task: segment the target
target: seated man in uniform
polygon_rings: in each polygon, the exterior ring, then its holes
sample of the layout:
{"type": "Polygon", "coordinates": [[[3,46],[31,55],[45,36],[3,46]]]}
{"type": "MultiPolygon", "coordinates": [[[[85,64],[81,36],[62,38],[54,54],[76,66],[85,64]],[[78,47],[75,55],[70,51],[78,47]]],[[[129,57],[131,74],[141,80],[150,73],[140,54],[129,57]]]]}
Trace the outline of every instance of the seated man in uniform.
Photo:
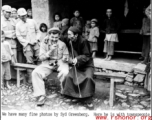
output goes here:
{"type": "Polygon", "coordinates": [[[57,28],[51,28],[48,32],[48,36],[45,37],[40,46],[40,52],[39,57],[42,62],[42,64],[35,69],[32,73],[32,78],[33,92],[33,96],[31,97],[37,98],[37,105],[43,105],[46,99],[45,100],[46,96],[44,80],[43,79],[47,77],[50,73],[51,74],[56,67],[57,65],[57,71],[59,72],[58,77],[60,81],[62,81],[66,75],[67,75],[69,71],[69,67],[67,63],[66,62],[68,58],[69,52],[68,54],[68,50],[66,46],[63,42],[59,40],[60,32],[61,31],[57,28]]]}

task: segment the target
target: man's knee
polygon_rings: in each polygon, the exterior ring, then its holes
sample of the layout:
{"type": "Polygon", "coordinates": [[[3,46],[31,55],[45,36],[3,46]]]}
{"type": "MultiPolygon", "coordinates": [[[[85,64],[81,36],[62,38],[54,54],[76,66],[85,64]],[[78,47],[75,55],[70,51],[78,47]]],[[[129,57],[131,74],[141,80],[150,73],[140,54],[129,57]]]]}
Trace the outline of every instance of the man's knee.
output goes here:
{"type": "Polygon", "coordinates": [[[32,71],[32,76],[36,76],[40,74],[39,70],[37,68],[32,71]]]}
{"type": "Polygon", "coordinates": [[[30,51],[26,51],[28,52],[24,52],[26,53],[24,54],[26,58],[28,63],[33,63],[33,53],[30,51]]]}

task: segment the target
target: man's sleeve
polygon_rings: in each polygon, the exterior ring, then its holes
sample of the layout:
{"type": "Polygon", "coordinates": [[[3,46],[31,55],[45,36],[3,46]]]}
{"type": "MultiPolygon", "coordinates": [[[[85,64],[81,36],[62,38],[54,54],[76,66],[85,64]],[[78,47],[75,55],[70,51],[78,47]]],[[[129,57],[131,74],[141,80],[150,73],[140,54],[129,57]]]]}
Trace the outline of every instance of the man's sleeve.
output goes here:
{"type": "Polygon", "coordinates": [[[19,29],[19,24],[17,24],[16,27],[16,35],[19,41],[23,46],[24,48],[28,45],[28,41],[22,37],[22,36],[19,29]]]}
{"type": "Polygon", "coordinates": [[[82,52],[82,55],[80,55],[76,57],[77,59],[77,66],[79,66],[83,65],[90,60],[91,56],[90,50],[89,49],[89,45],[87,41],[84,41],[80,44],[82,44],[80,48],[82,52]]]}
{"type": "MultiPolygon", "coordinates": [[[[36,36],[36,40],[38,40],[39,38],[39,34],[40,34],[37,23],[35,23],[37,22],[33,20],[35,27],[36,36]]],[[[38,41],[36,41],[36,42],[37,42],[38,41]]]]}

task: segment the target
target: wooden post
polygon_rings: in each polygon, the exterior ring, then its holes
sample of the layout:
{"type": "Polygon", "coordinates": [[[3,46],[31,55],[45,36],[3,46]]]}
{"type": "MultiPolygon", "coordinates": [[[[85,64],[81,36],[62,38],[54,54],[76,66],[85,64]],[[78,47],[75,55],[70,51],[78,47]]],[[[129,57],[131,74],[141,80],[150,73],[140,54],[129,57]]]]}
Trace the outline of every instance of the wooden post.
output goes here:
{"type": "Polygon", "coordinates": [[[33,19],[37,22],[38,26],[42,23],[43,23],[47,24],[48,28],[50,28],[52,23],[53,23],[53,18],[49,16],[51,15],[49,14],[52,14],[52,12],[49,5],[49,0],[31,0],[32,8],[33,19]]]}
{"type": "Polygon", "coordinates": [[[17,70],[17,87],[20,87],[20,71],[18,67],[17,70]]]}
{"type": "Polygon", "coordinates": [[[113,107],[113,103],[115,98],[114,95],[115,94],[114,91],[114,85],[115,79],[113,78],[111,78],[110,85],[110,96],[109,103],[110,107],[113,107]]]}

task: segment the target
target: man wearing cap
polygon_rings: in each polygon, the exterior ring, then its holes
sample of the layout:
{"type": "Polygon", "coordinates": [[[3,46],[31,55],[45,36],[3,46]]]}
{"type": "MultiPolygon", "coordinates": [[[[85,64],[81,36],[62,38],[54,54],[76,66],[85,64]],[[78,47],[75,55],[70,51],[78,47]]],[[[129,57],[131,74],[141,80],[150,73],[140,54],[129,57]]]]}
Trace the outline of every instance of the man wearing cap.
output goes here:
{"type": "Polygon", "coordinates": [[[93,70],[94,72],[93,65],[94,67],[92,56],[91,58],[91,54],[88,41],[83,38],[80,34],[81,34],[78,28],[76,27],[70,27],[68,31],[68,36],[69,40],[67,45],[69,49],[69,54],[70,56],[69,63],[72,67],[72,69],[70,69],[69,73],[66,77],[62,84],[63,88],[62,94],[70,96],[76,98],[87,98],[93,96],[95,91],[95,83],[93,79],[93,70]],[[76,67],[76,71],[74,67],[74,65],[76,67]],[[72,47],[71,45],[72,42],[72,47]],[[80,92],[79,90],[80,87],[80,92]]]}
{"type": "Polygon", "coordinates": [[[3,15],[1,19],[2,19],[1,25],[3,30],[5,34],[6,40],[7,41],[10,43],[12,51],[13,51],[15,57],[14,62],[17,62],[17,56],[16,45],[16,41],[15,37],[16,39],[15,26],[15,22],[10,18],[11,14],[11,7],[7,5],[6,4],[3,8],[3,15]]]}
{"type": "Polygon", "coordinates": [[[63,42],[59,40],[60,34],[60,30],[57,28],[51,28],[48,32],[48,36],[43,40],[40,46],[40,52],[39,57],[42,62],[42,64],[37,67],[32,73],[32,78],[33,92],[33,96],[31,97],[37,98],[37,105],[41,105],[44,104],[46,96],[44,81],[43,79],[44,79],[50,74],[54,71],[53,70],[57,68],[58,73],[59,71],[58,77],[61,82],[63,81],[65,76],[68,74],[69,68],[68,64],[66,62],[68,59],[69,55],[68,50],[64,42],[63,42]]]}
{"type": "MultiPolygon", "coordinates": [[[[3,16],[5,10],[8,6],[9,5],[3,5],[2,8],[1,12],[1,16],[3,16]]],[[[10,7],[11,6],[9,6],[9,7],[10,7]]]]}
{"type": "Polygon", "coordinates": [[[11,14],[11,18],[15,21],[16,25],[18,23],[20,19],[18,17],[16,8],[12,8],[11,14]]]}
{"type": "Polygon", "coordinates": [[[27,13],[25,9],[24,8],[20,8],[19,10],[18,8],[18,14],[21,20],[17,23],[16,28],[16,34],[19,41],[22,45],[23,46],[24,54],[26,58],[28,64],[34,64],[34,55],[37,59],[38,57],[37,51],[38,49],[39,48],[37,42],[38,44],[38,28],[36,24],[35,20],[31,19],[27,19],[27,13]]]}
{"type": "MultiPolygon", "coordinates": [[[[31,19],[27,19],[27,13],[25,9],[23,8],[19,8],[17,12],[21,20],[16,24],[16,35],[19,41],[23,47],[23,51],[24,55],[26,58],[26,62],[29,64],[34,64],[35,61],[33,60],[38,60],[39,47],[38,42],[38,28],[36,23],[35,20],[31,19]]],[[[32,70],[27,70],[28,78],[29,76],[28,82],[31,83],[31,74],[32,70]]]]}

